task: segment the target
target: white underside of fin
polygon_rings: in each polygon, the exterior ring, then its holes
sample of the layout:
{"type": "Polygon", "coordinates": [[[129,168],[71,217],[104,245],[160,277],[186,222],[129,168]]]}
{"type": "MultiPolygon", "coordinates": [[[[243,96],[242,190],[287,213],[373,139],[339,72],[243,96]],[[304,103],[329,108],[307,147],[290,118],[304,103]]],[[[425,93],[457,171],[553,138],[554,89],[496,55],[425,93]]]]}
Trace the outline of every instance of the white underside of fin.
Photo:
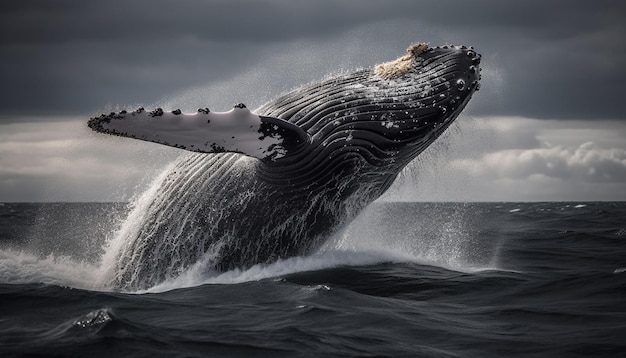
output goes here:
{"type": "Polygon", "coordinates": [[[159,110],[150,112],[143,110],[109,116],[109,118],[100,122],[103,132],[154,142],[187,150],[210,153],[223,152],[236,152],[260,159],[273,155],[274,160],[285,154],[281,152],[282,137],[277,133],[270,135],[265,135],[260,131],[262,122],[261,117],[251,112],[246,108],[234,108],[227,112],[215,112],[186,114],[178,112],[164,112],[159,110]]]}

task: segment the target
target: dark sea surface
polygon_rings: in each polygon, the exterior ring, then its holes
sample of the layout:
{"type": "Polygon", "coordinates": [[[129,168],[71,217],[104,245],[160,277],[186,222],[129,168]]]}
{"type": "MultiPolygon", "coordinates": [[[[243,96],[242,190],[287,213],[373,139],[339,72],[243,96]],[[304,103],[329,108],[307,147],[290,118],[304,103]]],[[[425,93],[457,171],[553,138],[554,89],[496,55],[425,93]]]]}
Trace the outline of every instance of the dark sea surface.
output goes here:
{"type": "Polygon", "coordinates": [[[124,222],[128,209],[124,203],[0,204],[0,357],[24,356],[95,357],[223,357],[234,356],[267,357],[348,356],[373,357],[626,357],[626,202],[473,203],[380,203],[375,204],[313,255],[221,274],[194,268],[179,278],[144,292],[106,292],[99,281],[107,259],[105,246],[124,222]]]}

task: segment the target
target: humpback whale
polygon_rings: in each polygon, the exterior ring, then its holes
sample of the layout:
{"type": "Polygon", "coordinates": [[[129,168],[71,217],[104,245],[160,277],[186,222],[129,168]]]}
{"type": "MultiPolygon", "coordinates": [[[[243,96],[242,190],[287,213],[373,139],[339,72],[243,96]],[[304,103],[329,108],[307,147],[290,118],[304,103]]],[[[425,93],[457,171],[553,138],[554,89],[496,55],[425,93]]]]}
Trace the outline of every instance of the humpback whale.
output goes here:
{"type": "Polygon", "coordinates": [[[325,240],[386,191],[401,170],[436,139],[455,120],[479,86],[481,57],[471,46],[429,46],[423,42],[409,46],[406,54],[393,61],[302,86],[271,101],[252,112],[241,103],[228,112],[215,112],[203,107],[195,113],[157,109],[105,114],[90,119],[87,125],[95,131],[168,145],[189,151],[176,161],[157,188],[149,204],[136,214],[134,230],[126,230],[115,255],[115,267],[108,278],[110,286],[122,290],[146,289],[165,280],[177,277],[192,265],[202,262],[208,270],[222,271],[248,268],[253,265],[310,253],[320,247],[325,240]]]}

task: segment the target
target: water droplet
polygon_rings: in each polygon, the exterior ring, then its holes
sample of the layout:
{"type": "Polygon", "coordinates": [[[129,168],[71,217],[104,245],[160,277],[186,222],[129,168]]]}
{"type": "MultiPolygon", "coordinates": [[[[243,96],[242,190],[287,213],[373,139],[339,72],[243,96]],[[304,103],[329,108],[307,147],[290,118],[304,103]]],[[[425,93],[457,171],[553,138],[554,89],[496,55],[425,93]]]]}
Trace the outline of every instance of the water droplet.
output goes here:
{"type": "Polygon", "coordinates": [[[456,86],[459,91],[463,91],[465,90],[465,86],[466,84],[464,80],[463,79],[459,79],[456,83],[456,86]]]}

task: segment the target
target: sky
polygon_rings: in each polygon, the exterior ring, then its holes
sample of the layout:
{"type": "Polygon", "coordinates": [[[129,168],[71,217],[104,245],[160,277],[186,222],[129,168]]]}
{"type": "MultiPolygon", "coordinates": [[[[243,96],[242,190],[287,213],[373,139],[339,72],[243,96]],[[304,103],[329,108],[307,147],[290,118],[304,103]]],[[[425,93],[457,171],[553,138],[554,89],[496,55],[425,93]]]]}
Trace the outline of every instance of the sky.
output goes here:
{"type": "Polygon", "coordinates": [[[141,107],[190,110],[207,106],[213,110],[227,110],[235,103],[244,102],[252,109],[299,85],[395,59],[412,43],[471,45],[483,56],[481,87],[458,120],[443,137],[407,167],[383,199],[426,201],[549,201],[626,200],[626,116],[623,110],[626,88],[626,3],[618,1],[385,0],[304,1],[282,0],[76,1],[2,0],[0,10],[0,202],[25,201],[130,201],[182,153],[178,149],[94,133],[87,128],[86,121],[99,113],[141,107]]]}

